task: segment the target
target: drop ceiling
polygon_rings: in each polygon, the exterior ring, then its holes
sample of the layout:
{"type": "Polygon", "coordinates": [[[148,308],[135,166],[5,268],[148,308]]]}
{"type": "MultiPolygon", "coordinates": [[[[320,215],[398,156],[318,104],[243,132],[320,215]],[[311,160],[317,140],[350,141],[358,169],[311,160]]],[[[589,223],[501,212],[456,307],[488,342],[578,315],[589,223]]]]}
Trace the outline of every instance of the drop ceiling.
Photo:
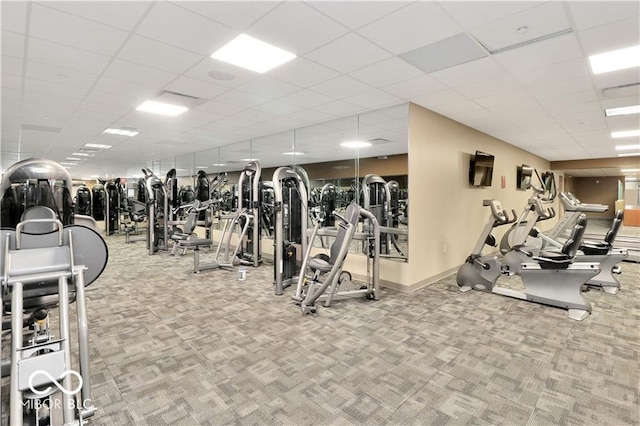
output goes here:
{"type": "Polygon", "coordinates": [[[640,103],[639,86],[616,88],[640,81],[638,68],[593,76],[586,58],[591,54],[640,44],[639,1],[548,2],[313,2],[148,2],[40,2],[2,2],[2,130],[0,166],[4,169],[17,160],[37,156],[63,162],[87,142],[114,146],[70,167],[73,177],[131,175],[143,165],[196,154],[196,163],[214,161],[218,147],[231,158],[232,153],[248,156],[250,144],[266,164],[286,164],[282,152],[293,137],[305,154],[305,161],[326,161],[347,158],[353,154],[335,145],[355,128],[354,117],[381,116],[386,127],[361,125],[363,136],[388,140],[369,152],[376,155],[406,152],[406,117],[399,113],[411,101],[552,161],[616,157],[611,131],[639,128],[639,116],[605,118],[603,109],[640,103]],[[210,59],[210,54],[242,32],[297,54],[297,59],[261,75],[210,59]],[[135,110],[139,104],[166,91],[197,98],[193,108],[177,118],[154,116],[135,110]],[[469,59],[447,57],[458,40],[474,54],[469,59]],[[133,138],[101,133],[105,128],[131,128],[141,133],[133,138]],[[420,51],[441,57],[420,58],[420,51]],[[343,123],[346,129],[336,130],[331,123],[343,123]],[[436,64],[424,70],[413,64],[436,64]]]}

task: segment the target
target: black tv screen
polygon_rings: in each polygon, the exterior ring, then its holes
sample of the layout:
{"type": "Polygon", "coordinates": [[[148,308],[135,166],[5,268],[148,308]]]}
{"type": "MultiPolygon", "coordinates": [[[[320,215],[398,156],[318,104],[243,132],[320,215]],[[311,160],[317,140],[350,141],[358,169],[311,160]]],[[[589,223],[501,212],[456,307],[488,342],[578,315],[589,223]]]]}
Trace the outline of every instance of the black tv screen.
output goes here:
{"type": "Polygon", "coordinates": [[[492,186],[492,179],[494,163],[494,156],[490,154],[479,151],[476,151],[475,155],[471,159],[469,173],[469,181],[471,185],[480,187],[485,186],[492,186]]]}
{"type": "Polygon", "coordinates": [[[533,173],[533,168],[525,164],[521,165],[523,166],[518,166],[517,171],[517,188],[521,190],[525,190],[529,189],[531,185],[531,181],[533,173]]]}

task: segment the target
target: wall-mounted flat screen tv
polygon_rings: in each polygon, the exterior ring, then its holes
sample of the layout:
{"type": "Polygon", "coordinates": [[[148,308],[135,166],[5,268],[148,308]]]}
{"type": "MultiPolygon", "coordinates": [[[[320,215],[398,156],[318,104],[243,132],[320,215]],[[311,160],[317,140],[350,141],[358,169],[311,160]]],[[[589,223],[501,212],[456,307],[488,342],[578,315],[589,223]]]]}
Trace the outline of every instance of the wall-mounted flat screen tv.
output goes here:
{"type": "Polygon", "coordinates": [[[471,185],[480,187],[492,185],[492,179],[494,164],[494,156],[490,154],[479,151],[476,151],[475,155],[471,157],[469,172],[469,182],[471,185]]]}
{"type": "Polygon", "coordinates": [[[525,164],[521,164],[523,165],[517,167],[517,189],[522,190],[528,190],[531,185],[531,181],[533,173],[533,168],[525,164]]]}

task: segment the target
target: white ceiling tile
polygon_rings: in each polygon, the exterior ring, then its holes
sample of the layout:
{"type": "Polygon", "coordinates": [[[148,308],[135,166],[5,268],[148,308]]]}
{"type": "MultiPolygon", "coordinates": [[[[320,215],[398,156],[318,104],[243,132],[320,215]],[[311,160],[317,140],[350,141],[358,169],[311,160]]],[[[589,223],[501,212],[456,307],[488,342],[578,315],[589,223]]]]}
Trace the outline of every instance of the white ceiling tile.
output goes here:
{"type": "Polygon", "coordinates": [[[326,67],[307,60],[303,58],[297,58],[274,69],[269,72],[269,76],[301,87],[308,87],[336,77],[340,74],[339,73],[326,67]]]}
{"type": "Polygon", "coordinates": [[[352,29],[358,28],[411,3],[410,2],[398,1],[391,1],[369,2],[365,3],[359,2],[335,1],[323,1],[319,2],[311,2],[310,6],[320,11],[326,15],[346,26],[352,29]]]}
{"type": "Polygon", "coordinates": [[[229,88],[206,82],[188,77],[182,76],[172,82],[165,87],[166,90],[189,95],[195,97],[205,99],[210,99],[223,93],[229,90],[229,88]]]}
{"type": "Polygon", "coordinates": [[[410,101],[429,109],[430,108],[443,105],[458,104],[468,100],[450,88],[439,91],[430,93],[423,95],[412,97],[410,101]]]}
{"type": "MultiPolygon", "coordinates": [[[[16,33],[2,30],[1,43],[1,47],[2,55],[5,55],[20,58],[24,58],[25,40],[24,35],[16,33]]],[[[4,1],[2,4],[5,5],[4,1]]]]}
{"type": "Polygon", "coordinates": [[[24,34],[27,20],[27,10],[28,2],[8,1],[4,1],[0,3],[1,13],[1,29],[24,34]]]}
{"type": "Polygon", "coordinates": [[[97,91],[114,94],[124,99],[145,99],[154,96],[159,90],[155,87],[147,86],[109,77],[104,76],[99,79],[94,88],[97,91]]]}
{"type": "Polygon", "coordinates": [[[284,2],[248,28],[246,33],[300,56],[346,33],[348,30],[341,25],[305,4],[301,2],[284,2]]]}
{"type": "Polygon", "coordinates": [[[79,71],[96,74],[102,73],[109,62],[109,57],[95,53],[90,52],[30,37],[29,42],[28,59],[38,62],[59,66],[65,68],[75,69],[79,71]]]}
{"type": "Polygon", "coordinates": [[[556,116],[566,114],[570,114],[593,111],[600,111],[601,109],[599,102],[589,102],[577,103],[572,102],[564,104],[561,103],[549,105],[545,105],[545,108],[551,115],[556,116]]]}
{"type": "Polygon", "coordinates": [[[21,76],[7,75],[3,75],[2,78],[2,87],[5,88],[13,89],[17,90],[21,90],[23,82],[23,78],[21,76]]]}
{"type": "Polygon", "coordinates": [[[490,57],[484,58],[462,64],[443,70],[434,72],[429,75],[436,79],[444,83],[450,87],[455,87],[480,81],[503,75],[505,71],[490,57]]]}
{"type": "Polygon", "coordinates": [[[357,32],[382,47],[395,54],[403,53],[432,43],[459,33],[463,30],[433,3],[429,2],[416,2],[357,30],[357,32]]]}
{"type": "Polygon", "coordinates": [[[596,1],[590,2],[572,1],[567,3],[577,30],[581,30],[606,24],[634,16],[638,16],[640,8],[640,3],[635,1],[596,1]]]}
{"type": "Polygon", "coordinates": [[[350,73],[351,77],[375,87],[384,87],[396,83],[420,77],[425,74],[422,71],[405,61],[394,56],[374,64],[350,73]]]}
{"type": "Polygon", "coordinates": [[[489,96],[495,94],[505,94],[522,89],[522,85],[509,75],[500,75],[502,76],[486,79],[488,80],[480,80],[476,82],[457,86],[455,88],[457,92],[466,97],[472,99],[480,97],[489,96]]]}
{"type": "Polygon", "coordinates": [[[469,29],[475,27],[491,22],[496,21],[507,16],[516,14],[541,3],[541,2],[516,1],[506,2],[500,2],[458,1],[453,1],[451,2],[440,2],[439,5],[448,15],[465,28],[469,29]]]}
{"type": "Polygon", "coordinates": [[[143,85],[162,87],[178,76],[175,74],[138,64],[136,64],[126,61],[115,59],[110,65],[104,73],[105,76],[143,85]]]}
{"type": "Polygon", "coordinates": [[[37,97],[39,95],[54,95],[79,100],[85,97],[87,93],[87,89],[64,85],[65,84],[52,84],[46,81],[31,79],[27,79],[24,86],[24,91],[32,93],[37,97]]]}
{"type": "Polygon", "coordinates": [[[265,97],[255,94],[238,90],[234,90],[225,93],[216,97],[214,100],[220,102],[232,105],[243,108],[251,108],[264,103],[268,102],[270,98],[265,97]]]}
{"type": "Polygon", "coordinates": [[[127,31],[131,31],[141,18],[152,3],[151,1],[106,1],[92,1],[89,7],[85,2],[77,1],[58,1],[46,2],[46,6],[52,8],[95,21],[127,31]]]}
{"type": "MultiPolygon", "coordinates": [[[[3,118],[0,121],[2,124],[2,130],[4,130],[4,126],[7,126],[14,122],[14,119],[19,121],[19,113],[22,94],[20,89],[5,87],[3,84],[2,88],[1,109],[3,118]],[[6,113],[11,110],[15,111],[13,117],[5,116],[6,113]]],[[[2,80],[4,84],[4,77],[2,80]]]]}
{"type": "Polygon", "coordinates": [[[178,1],[174,3],[179,6],[235,29],[242,31],[261,17],[278,5],[278,2],[266,1],[243,1],[239,2],[233,1],[215,1],[211,2],[199,1],[178,1]]]}
{"type": "Polygon", "coordinates": [[[86,100],[78,105],[78,110],[94,112],[106,116],[122,116],[128,113],[132,108],[120,107],[103,103],[98,103],[86,100]]]}
{"type": "Polygon", "coordinates": [[[639,17],[637,16],[609,24],[588,29],[578,32],[578,36],[586,54],[591,55],[628,47],[640,45],[640,24],[639,17]]]}
{"type": "Polygon", "coordinates": [[[252,93],[266,98],[273,99],[282,97],[298,91],[300,87],[278,80],[274,79],[265,75],[262,75],[244,84],[237,89],[252,93]]]}
{"type": "Polygon", "coordinates": [[[285,102],[306,108],[311,108],[320,105],[329,103],[334,101],[334,98],[309,90],[304,89],[281,98],[280,100],[285,102]]]}
{"type": "Polygon", "coordinates": [[[316,109],[308,109],[292,113],[288,115],[289,118],[307,123],[308,124],[315,123],[328,120],[334,117],[330,114],[315,110],[316,109]]]}
{"type": "Polygon", "coordinates": [[[136,33],[186,50],[208,56],[238,35],[237,31],[173,4],[161,2],[154,2],[152,9],[145,17],[142,22],[136,29],[136,33]],[[169,32],[167,26],[170,21],[171,29],[169,32]]]}
{"type": "Polygon", "coordinates": [[[391,94],[407,100],[413,97],[442,90],[446,87],[444,84],[427,75],[422,75],[422,76],[409,80],[389,85],[384,87],[385,91],[391,94]]]}
{"type": "Polygon", "coordinates": [[[354,33],[349,33],[305,55],[306,58],[342,73],[348,73],[388,58],[390,54],[362,37],[354,33]]]}
{"type": "Polygon", "coordinates": [[[23,61],[22,59],[10,56],[2,55],[1,62],[0,62],[2,73],[3,75],[7,75],[22,76],[23,61]]]}
{"type": "MultiPolygon", "coordinates": [[[[464,109],[459,113],[459,107],[454,104],[450,106],[444,105],[437,107],[442,111],[441,114],[445,115],[450,118],[461,123],[466,124],[471,122],[471,120],[486,119],[496,119],[494,113],[485,109],[464,109]]],[[[467,103],[462,105],[468,105],[467,103]]]]}
{"type": "Polygon", "coordinates": [[[94,90],[86,96],[85,101],[97,103],[107,105],[113,106],[125,109],[128,111],[132,110],[138,106],[139,104],[135,101],[133,96],[128,96],[124,97],[120,95],[94,90]]]}
{"type": "Polygon", "coordinates": [[[539,99],[572,93],[588,91],[593,89],[593,80],[588,76],[557,82],[542,83],[534,86],[527,87],[526,89],[530,94],[539,99]]]}
{"type": "Polygon", "coordinates": [[[28,61],[26,71],[27,78],[45,81],[52,83],[83,88],[91,88],[98,78],[98,74],[87,73],[69,68],[65,68],[31,61],[28,61]]]}
{"type": "Polygon", "coordinates": [[[344,75],[311,87],[313,90],[336,99],[340,99],[370,91],[372,87],[347,76],[344,75]]]}
{"type": "Polygon", "coordinates": [[[330,114],[337,117],[342,117],[353,114],[358,113],[363,111],[363,108],[361,106],[352,104],[343,100],[336,101],[317,106],[312,109],[326,114],[330,114]]]}
{"type": "MultiPolygon", "coordinates": [[[[244,127],[250,127],[256,123],[261,123],[274,118],[279,115],[269,112],[265,109],[251,108],[253,109],[247,109],[233,116],[229,117],[229,119],[234,120],[246,120],[248,124],[241,126],[244,127]]],[[[225,117],[225,121],[227,120],[225,117]]]]}
{"type": "Polygon", "coordinates": [[[185,73],[183,75],[217,85],[232,88],[237,87],[257,77],[260,74],[247,70],[207,57],[200,62],[185,73]],[[228,80],[212,78],[209,74],[211,71],[218,72],[223,72],[234,78],[228,80]]]}
{"type": "Polygon", "coordinates": [[[119,29],[95,22],[37,4],[32,4],[29,36],[105,55],[111,55],[115,54],[129,34],[119,29]]]}
{"type": "Polygon", "coordinates": [[[632,115],[625,116],[621,116],[607,117],[606,122],[609,128],[613,130],[636,129],[640,129],[640,117],[632,115]]]}
{"type": "MultiPolygon", "coordinates": [[[[593,80],[597,88],[601,89],[614,88],[630,84],[638,83],[640,80],[640,69],[636,67],[595,75],[593,76],[593,80]]],[[[631,93],[637,93],[640,89],[638,86],[621,89],[616,89],[612,91],[607,91],[603,93],[604,97],[610,96],[613,94],[614,96],[620,93],[627,95],[631,93]]]]}
{"type": "Polygon", "coordinates": [[[614,98],[606,99],[601,99],[601,104],[603,109],[608,108],[612,108],[616,107],[637,105],[640,104],[640,88],[635,96],[630,96],[614,98]]]}
{"type": "Polygon", "coordinates": [[[118,58],[132,62],[175,73],[180,74],[193,66],[201,60],[202,56],[194,53],[143,37],[133,34],[127,41],[121,50],[118,54],[118,58]]]}
{"type": "Polygon", "coordinates": [[[511,73],[515,78],[526,87],[533,86],[543,83],[563,81],[575,78],[591,75],[587,62],[583,58],[579,58],[561,62],[542,67],[528,68],[521,68],[511,73]]]}
{"type": "Polygon", "coordinates": [[[551,39],[528,45],[515,49],[503,52],[494,56],[497,61],[510,72],[517,72],[521,70],[551,65],[582,57],[582,51],[579,44],[576,39],[575,34],[572,33],[551,39]]]}
{"type": "Polygon", "coordinates": [[[289,114],[295,112],[305,109],[304,107],[299,106],[289,103],[278,100],[274,100],[257,106],[252,109],[254,111],[258,111],[268,113],[272,115],[273,117],[283,115],[289,114]]]}
{"type": "Polygon", "coordinates": [[[235,114],[243,110],[243,108],[226,103],[221,102],[216,100],[211,100],[197,106],[195,110],[207,112],[217,115],[222,116],[227,116],[235,114]]]}
{"type": "Polygon", "coordinates": [[[398,104],[402,102],[402,100],[395,96],[380,90],[374,90],[372,91],[344,98],[345,101],[360,106],[364,109],[370,110],[398,104]]]}
{"type": "Polygon", "coordinates": [[[531,40],[571,28],[563,3],[559,2],[547,2],[527,9],[520,12],[472,29],[471,34],[491,52],[505,47],[527,42],[531,40]],[[519,34],[516,30],[522,27],[529,28],[524,34],[519,34]]]}

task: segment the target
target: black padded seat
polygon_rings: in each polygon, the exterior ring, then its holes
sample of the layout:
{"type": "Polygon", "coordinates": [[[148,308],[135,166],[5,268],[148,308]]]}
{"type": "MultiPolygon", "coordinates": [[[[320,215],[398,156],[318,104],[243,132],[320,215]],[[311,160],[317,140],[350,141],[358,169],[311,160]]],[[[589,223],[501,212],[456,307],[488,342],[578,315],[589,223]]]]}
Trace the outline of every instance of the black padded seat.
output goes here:
{"type": "Polygon", "coordinates": [[[579,249],[586,255],[606,255],[613,245],[613,243],[622,224],[624,216],[623,210],[618,210],[613,220],[611,228],[610,228],[602,241],[588,240],[584,240],[581,244],[579,249]]]}
{"type": "Polygon", "coordinates": [[[194,238],[187,240],[182,240],[181,245],[182,247],[193,248],[198,248],[202,246],[209,246],[213,244],[212,240],[210,239],[194,238]]]}
{"type": "MultiPolygon", "coordinates": [[[[539,263],[541,269],[567,269],[574,259],[577,253],[578,248],[582,240],[586,227],[578,224],[573,227],[573,230],[560,251],[542,251],[539,255],[533,258],[539,263]]],[[[586,226],[586,217],[581,217],[578,223],[584,223],[586,226]]]]}
{"type": "Polygon", "coordinates": [[[181,232],[176,232],[172,234],[171,233],[170,239],[176,241],[184,241],[188,239],[190,235],[191,234],[179,233],[181,232]]]}

